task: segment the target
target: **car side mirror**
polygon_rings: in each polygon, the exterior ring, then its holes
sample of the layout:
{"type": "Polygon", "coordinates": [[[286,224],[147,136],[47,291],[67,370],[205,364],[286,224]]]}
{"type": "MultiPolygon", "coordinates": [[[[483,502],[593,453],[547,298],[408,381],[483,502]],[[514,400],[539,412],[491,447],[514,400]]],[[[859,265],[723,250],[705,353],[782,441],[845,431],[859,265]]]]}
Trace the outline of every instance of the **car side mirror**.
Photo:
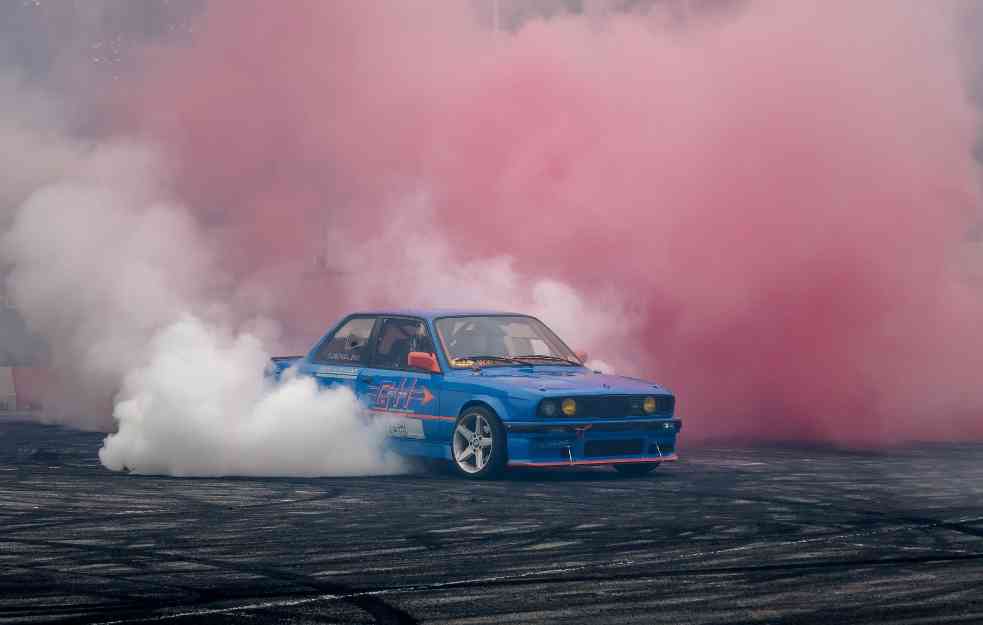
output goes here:
{"type": "Polygon", "coordinates": [[[576,351],[575,354],[577,358],[582,362],[580,363],[586,363],[588,359],[588,354],[586,351],[580,350],[582,351],[576,351]]]}
{"type": "Polygon", "coordinates": [[[419,369],[434,373],[440,373],[440,367],[434,354],[425,352],[410,352],[407,357],[407,363],[410,368],[419,369]]]}

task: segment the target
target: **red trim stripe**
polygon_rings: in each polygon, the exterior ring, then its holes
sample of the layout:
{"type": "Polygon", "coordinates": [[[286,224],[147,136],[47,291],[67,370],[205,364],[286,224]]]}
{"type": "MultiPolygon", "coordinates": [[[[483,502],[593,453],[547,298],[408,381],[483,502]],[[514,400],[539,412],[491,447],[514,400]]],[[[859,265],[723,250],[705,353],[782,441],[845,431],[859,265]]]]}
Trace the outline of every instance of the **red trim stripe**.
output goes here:
{"type": "Polygon", "coordinates": [[[449,416],[433,415],[395,410],[372,408],[369,412],[384,415],[395,415],[410,418],[414,418],[424,420],[451,421],[456,421],[457,417],[453,416],[449,416]]]}
{"type": "Polygon", "coordinates": [[[509,461],[508,465],[518,467],[557,467],[580,466],[644,463],[656,463],[674,461],[678,460],[677,454],[665,455],[667,456],[646,458],[628,459],[594,460],[576,460],[572,462],[568,461],[562,462],[509,461]]]}

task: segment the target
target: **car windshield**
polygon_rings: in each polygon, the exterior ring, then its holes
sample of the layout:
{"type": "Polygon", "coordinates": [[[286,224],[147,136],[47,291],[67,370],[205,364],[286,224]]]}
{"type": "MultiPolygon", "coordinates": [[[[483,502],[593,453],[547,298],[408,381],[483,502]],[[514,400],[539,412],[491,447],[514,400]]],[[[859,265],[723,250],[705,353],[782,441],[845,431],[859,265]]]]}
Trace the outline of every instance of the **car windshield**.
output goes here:
{"type": "Polygon", "coordinates": [[[499,366],[539,364],[580,365],[578,358],[550,329],[537,319],[525,316],[466,316],[441,318],[436,321],[436,329],[452,367],[460,368],[480,366],[499,366]]]}

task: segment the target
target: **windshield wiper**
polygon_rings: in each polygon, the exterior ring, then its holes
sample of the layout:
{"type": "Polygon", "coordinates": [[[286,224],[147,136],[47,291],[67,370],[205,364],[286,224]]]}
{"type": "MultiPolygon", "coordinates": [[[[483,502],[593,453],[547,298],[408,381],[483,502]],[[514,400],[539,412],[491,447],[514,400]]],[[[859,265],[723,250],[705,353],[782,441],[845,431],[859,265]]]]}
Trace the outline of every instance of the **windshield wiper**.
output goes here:
{"type": "Polygon", "coordinates": [[[504,362],[512,364],[525,364],[513,358],[495,355],[468,355],[454,358],[453,362],[466,361],[472,361],[474,368],[479,369],[478,361],[493,361],[504,362]]]}
{"type": "Polygon", "coordinates": [[[548,355],[540,355],[535,354],[531,355],[522,355],[513,357],[514,360],[533,359],[538,359],[547,360],[553,362],[560,362],[577,366],[583,366],[582,363],[573,361],[566,358],[548,355]]]}

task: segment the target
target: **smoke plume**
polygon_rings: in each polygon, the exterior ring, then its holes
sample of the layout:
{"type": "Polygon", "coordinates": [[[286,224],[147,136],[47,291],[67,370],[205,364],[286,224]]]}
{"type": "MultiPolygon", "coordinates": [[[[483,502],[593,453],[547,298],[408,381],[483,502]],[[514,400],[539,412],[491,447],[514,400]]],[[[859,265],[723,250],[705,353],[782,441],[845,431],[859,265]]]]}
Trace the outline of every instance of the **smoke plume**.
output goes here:
{"type": "Polygon", "coordinates": [[[150,342],[151,362],[127,375],[115,414],[120,430],[109,436],[100,454],[101,462],[110,469],[177,475],[300,475],[309,476],[363,474],[398,471],[401,463],[382,453],[383,424],[365,426],[356,397],[348,388],[322,391],[313,378],[291,378],[276,386],[262,377],[270,356],[256,337],[246,334],[233,337],[192,317],[170,325],[150,342]]]}
{"type": "MultiPolygon", "coordinates": [[[[357,429],[350,396],[322,396],[300,379],[270,389],[260,375],[266,350],[303,350],[340,315],[362,305],[450,305],[506,308],[537,313],[568,341],[624,373],[652,377],[676,391],[688,440],[733,437],[879,444],[921,439],[952,440],[983,436],[983,334],[983,263],[978,163],[973,158],[979,116],[969,96],[977,67],[963,27],[971,11],[960,2],[591,2],[576,12],[568,2],[489,3],[293,2],[289,4],[215,0],[184,5],[171,24],[190,24],[172,36],[143,32],[110,74],[98,74],[70,112],[54,110],[19,80],[0,90],[5,138],[21,145],[0,188],[4,204],[2,253],[12,292],[32,328],[47,337],[59,376],[64,420],[102,428],[113,411],[119,427],[101,454],[108,467],[187,474],[390,470],[386,462],[371,464],[374,434],[357,429]],[[355,455],[327,467],[304,453],[308,440],[360,440],[355,455]],[[307,410],[338,415],[330,432],[303,419],[307,410]],[[97,406],[76,417],[70,401],[97,406]]],[[[62,95],[76,83],[64,60],[51,63],[40,82],[62,95]]]]}
{"type": "Polygon", "coordinates": [[[626,371],[652,376],[677,390],[690,437],[731,436],[873,442],[983,434],[983,387],[974,382],[983,364],[978,248],[968,237],[980,219],[977,165],[971,156],[978,118],[967,97],[955,25],[962,4],[917,2],[795,3],[762,1],[715,12],[707,20],[678,3],[642,3],[628,12],[597,10],[583,16],[552,10],[505,19],[508,29],[490,30],[485,16],[459,2],[430,7],[382,2],[296,3],[286,12],[265,5],[217,2],[207,6],[192,46],[155,55],[147,80],[127,103],[132,126],[162,142],[186,168],[179,173],[183,192],[225,210],[209,214],[233,272],[247,282],[281,269],[281,305],[271,312],[303,336],[323,324],[323,315],[370,294],[379,303],[472,301],[484,295],[515,308],[513,293],[494,291],[504,275],[534,283],[542,277],[562,284],[582,305],[599,309],[564,334],[626,371]],[[316,282],[306,282],[294,264],[317,256],[327,269],[316,282]],[[470,290],[447,289],[445,277],[468,272],[470,290]],[[403,200],[423,188],[428,198],[424,211],[403,200]],[[431,263],[434,270],[407,275],[407,268],[431,263]]]}
{"type": "MultiPolygon", "coordinates": [[[[193,216],[168,193],[167,168],[157,153],[144,145],[118,141],[90,144],[36,125],[30,110],[7,106],[3,136],[18,138],[23,162],[14,168],[27,182],[11,181],[4,187],[9,196],[0,248],[10,295],[34,329],[49,339],[53,392],[45,399],[48,419],[88,428],[107,428],[114,417],[117,430],[108,436],[99,457],[109,469],[177,475],[337,475],[400,471],[400,463],[383,450],[383,423],[366,425],[353,394],[347,390],[320,390],[312,379],[290,379],[276,386],[263,377],[270,355],[265,346],[275,337],[275,323],[239,314],[235,309],[236,289],[226,278],[193,216]]],[[[18,94],[30,89],[19,84],[18,94]]]]}

